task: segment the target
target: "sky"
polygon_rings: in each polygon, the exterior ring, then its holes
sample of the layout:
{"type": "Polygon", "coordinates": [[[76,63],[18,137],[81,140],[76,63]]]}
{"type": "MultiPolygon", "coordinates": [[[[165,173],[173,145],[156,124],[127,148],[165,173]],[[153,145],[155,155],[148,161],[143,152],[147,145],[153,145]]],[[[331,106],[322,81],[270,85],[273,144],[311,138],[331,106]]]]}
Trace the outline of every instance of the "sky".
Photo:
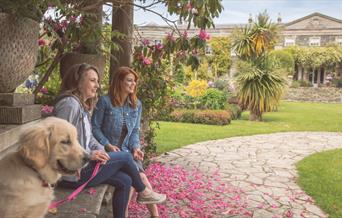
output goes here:
{"type": "MultiPolygon", "coordinates": [[[[250,13],[254,19],[257,14],[266,10],[270,16],[271,20],[276,21],[279,13],[282,19],[282,22],[289,22],[299,18],[303,17],[312,13],[317,12],[342,20],[342,0],[222,0],[222,4],[224,9],[218,18],[214,20],[215,24],[246,23],[250,13]]],[[[161,25],[165,25],[165,22],[157,16],[151,13],[140,10],[135,10],[134,14],[134,24],[143,25],[150,23],[156,23],[161,25]]],[[[158,6],[153,9],[170,18],[163,6],[158,6]]]]}

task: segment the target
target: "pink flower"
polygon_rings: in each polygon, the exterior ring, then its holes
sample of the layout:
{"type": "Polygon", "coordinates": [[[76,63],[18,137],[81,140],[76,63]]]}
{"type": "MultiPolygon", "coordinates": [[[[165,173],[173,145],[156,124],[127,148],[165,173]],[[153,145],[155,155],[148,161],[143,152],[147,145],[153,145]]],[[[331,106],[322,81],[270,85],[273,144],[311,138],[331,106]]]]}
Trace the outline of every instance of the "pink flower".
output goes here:
{"type": "Polygon", "coordinates": [[[96,191],[97,193],[96,189],[92,188],[89,188],[87,192],[91,195],[93,196],[96,195],[96,191]]]}
{"type": "Polygon", "coordinates": [[[292,218],[294,215],[292,211],[291,210],[287,210],[285,213],[285,217],[290,218],[292,218]]]}
{"type": "Polygon", "coordinates": [[[142,42],[143,45],[146,46],[150,44],[150,41],[147,39],[143,39],[142,42]]]}
{"type": "Polygon", "coordinates": [[[191,11],[190,10],[192,9],[192,5],[191,2],[188,2],[186,6],[187,10],[191,11]]]}
{"type": "Polygon", "coordinates": [[[47,94],[48,93],[48,89],[46,87],[42,87],[39,91],[44,94],[47,94]]]}
{"type": "Polygon", "coordinates": [[[210,35],[203,29],[201,29],[199,34],[199,38],[204,41],[209,40],[210,39],[210,35]]]}
{"type": "Polygon", "coordinates": [[[43,46],[47,45],[47,44],[46,40],[41,38],[41,39],[38,40],[38,44],[39,46],[43,46]]]}
{"type": "Polygon", "coordinates": [[[153,62],[149,59],[145,57],[143,59],[143,64],[146,65],[151,65],[152,63],[153,62]]]}
{"type": "Polygon", "coordinates": [[[184,31],[183,36],[185,39],[188,37],[188,32],[186,31],[184,31]]]}
{"type": "Polygon", "coordinates": [[[161,44],[159,43],[155,45],[156,50],[161,51],[162,50],[164,46],[161,44]]]}
{"type": "Polygon", "coordinates": [[[44,105],[43,107],[42,105],[41,112],[47,114],[54,112],[53,111],[53,107],[52,106],[44,105]]]}
{"type": "Polygon", "coordinates": [[[172,33],[168,33],[167,36],[167,40],[170,41],[175,41],[175,39],[172,33]]]}

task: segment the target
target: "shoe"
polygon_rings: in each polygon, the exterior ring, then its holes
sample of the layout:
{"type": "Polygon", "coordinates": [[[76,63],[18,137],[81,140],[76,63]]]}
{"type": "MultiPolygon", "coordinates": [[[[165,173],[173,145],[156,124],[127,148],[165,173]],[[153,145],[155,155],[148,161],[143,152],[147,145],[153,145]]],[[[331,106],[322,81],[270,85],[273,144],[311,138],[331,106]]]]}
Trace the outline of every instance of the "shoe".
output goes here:
{"type": "Polygon", "coordinates": [[[149,191],[151,192],[145,196],[139,193],[138,195],[137,202],[141,204],[156,204],[163,203],[166,199],[166,195],[164,194],[160,194],[153,191],[149,191]]]}

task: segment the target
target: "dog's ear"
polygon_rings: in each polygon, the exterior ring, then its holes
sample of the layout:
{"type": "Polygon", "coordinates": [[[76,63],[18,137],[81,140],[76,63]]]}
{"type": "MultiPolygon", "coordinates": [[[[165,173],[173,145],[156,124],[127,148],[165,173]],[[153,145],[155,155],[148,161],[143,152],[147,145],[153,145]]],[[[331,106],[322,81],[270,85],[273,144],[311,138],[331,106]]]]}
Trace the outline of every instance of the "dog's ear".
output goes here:
{"type": "Polygon", "coordinates": [[[19,139],[20,146],[19,149],[19,153],[25,162],[27,164],[35,169],[40,169],[44,167],[48,162],[50,151],[49,139],[50,135],[50,128],[46,128],[45,126],[37,124],[39,125],[34,125],[26,129],[21,135],[19,139]]]}

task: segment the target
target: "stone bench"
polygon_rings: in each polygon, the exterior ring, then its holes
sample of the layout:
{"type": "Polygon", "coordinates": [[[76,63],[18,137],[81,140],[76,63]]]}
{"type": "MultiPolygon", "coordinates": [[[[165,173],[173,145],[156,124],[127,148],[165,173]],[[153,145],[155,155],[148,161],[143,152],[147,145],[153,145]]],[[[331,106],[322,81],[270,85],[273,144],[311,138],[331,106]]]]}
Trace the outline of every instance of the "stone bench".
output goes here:
{"type": "MultiPolygon", "coordinates": [[[[48,213],[44,218],[96,218],[100,217],[101,211],[108,203],[108,197],[105,195],[111,195],[110,189],[108,185],[101,185],[93,188],[97,191],[96,193],[90,194],[87,189],[83,190],[74,200],[69,202],[65,202],[57,208],[57,213],[55,214],[48,213]]],[[[58,187],[55,190],[55,200],[60,200],[65,198],[74,190],[58,187]]]]}

